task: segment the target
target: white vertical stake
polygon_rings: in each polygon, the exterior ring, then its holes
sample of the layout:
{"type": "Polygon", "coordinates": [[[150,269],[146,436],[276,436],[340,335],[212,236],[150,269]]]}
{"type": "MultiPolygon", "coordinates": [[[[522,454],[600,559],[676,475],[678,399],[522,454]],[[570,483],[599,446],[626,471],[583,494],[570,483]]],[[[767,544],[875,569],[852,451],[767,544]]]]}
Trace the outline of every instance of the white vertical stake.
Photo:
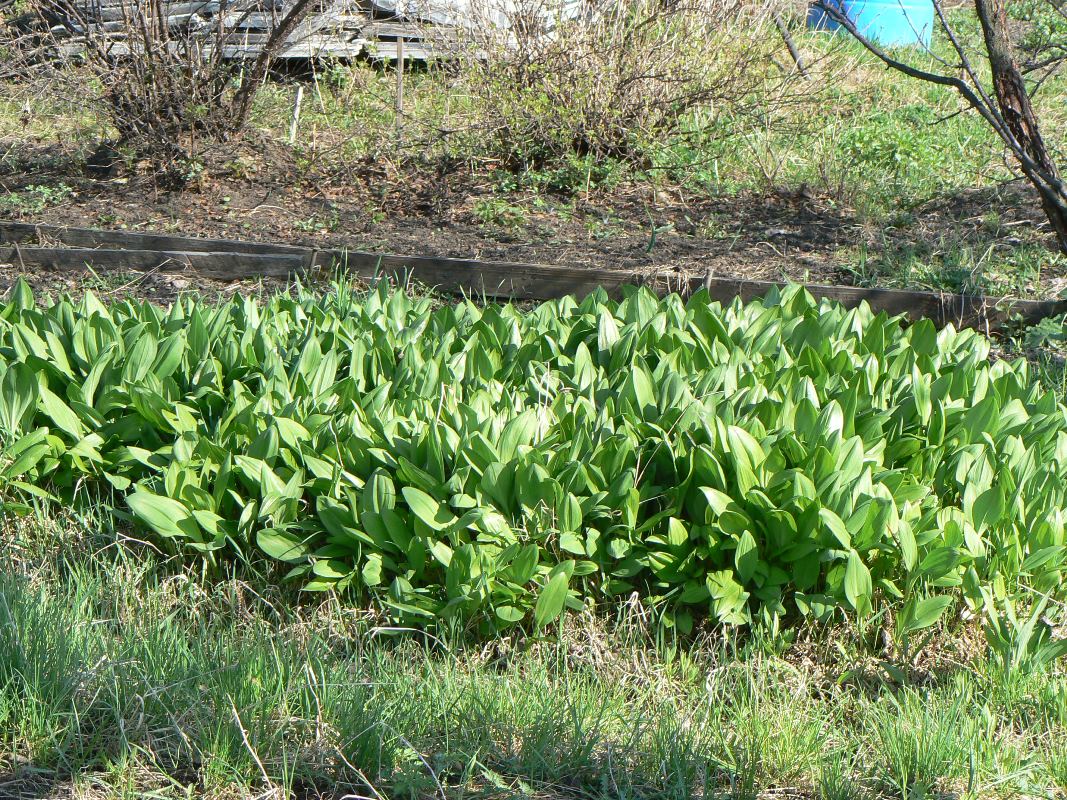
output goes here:
{"type": "Polygon", "coordinates": [[[295,144],[296,140],[304,89],[302,84],[297,87],[294,105],[293,112],[289,130],[289,145],[295,144]]]}

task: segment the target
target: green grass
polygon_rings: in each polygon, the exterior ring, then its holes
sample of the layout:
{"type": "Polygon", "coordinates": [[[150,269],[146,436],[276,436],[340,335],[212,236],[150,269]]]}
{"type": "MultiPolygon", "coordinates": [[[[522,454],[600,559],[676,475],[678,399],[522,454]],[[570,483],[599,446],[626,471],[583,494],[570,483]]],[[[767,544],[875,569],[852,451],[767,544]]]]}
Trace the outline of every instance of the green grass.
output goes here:
{"type": "Polygon", "coordinates": [[[1023,242],[1010,247],[991,242],[978,245],[948,234],[934,241],[899,244],[888,242],[876,249],[860,246],[844,259],[845,268],[852,271],[856,285],[922,289],[969,294],[1024,296],[1039,294],[1043,275],[1062,273],[1067,267],[1067,257],[1052,252],[1043,244],[1036,242],[1023,242]]]}
{"type": "Polygon", "coordinates": [[[497,639],[483,649],[376,628],[358,610],[330,601],[299,607],[266,588],[233,578],[207,583],[120,536],[104,515],[72,516],[53,510],[3,525],[7,564],[0,578],[0,765],[29,786],[52,782],[61,796],[91,789],[102,796],[219,797],[254,797],[269,789],[383,797],[754,798],[788,792],[811,798],[878,798],[1043,796],[1064,783],[1062,732],[1067,724],[1067,682],[1061,672],[1008,673],[958,643],[967,626],[945,630],[909,683],[894,684],[876,652],[855,646],[848,630],[810,632],[791,648],[772,637],[733,642],[714,632],[685,647],[658,636],[634,610],[621,607],[615,619],[576,618],[546,641],[497,639]]]}

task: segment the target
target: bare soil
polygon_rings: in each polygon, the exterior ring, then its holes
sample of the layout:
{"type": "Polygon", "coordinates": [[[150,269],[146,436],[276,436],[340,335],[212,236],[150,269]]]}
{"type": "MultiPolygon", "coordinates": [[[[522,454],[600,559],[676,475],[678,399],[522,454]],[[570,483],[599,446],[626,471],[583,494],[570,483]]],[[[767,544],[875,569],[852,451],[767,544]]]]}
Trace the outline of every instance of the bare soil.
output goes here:
{"type": "MultiPolygon", "coordinates": [[[[846,285],[870,279],[849,267],[853,252],[862,246],[875,268],[882,253],[943,237],[946,231],[977,246],[1009,247],[1022,236],[1040,236],[1042,214],[1025,187],[1015,185],[948,198],[902,214],[904,225],[873,228],[840,204],[803,188],[711,198],[680,190],[634,185],[567,198],[529,193],[500,193],[487,181],[462,172],[436,176],[431,170],[396,175],[387,165],[367,161],[338,174],[320,174],[297,163],[289,149],[261,142],[254,150],[207,167],[183,191],[165,190],[140,175],[103,179],[89,177],[76,159],[54,146],[35,150],[28,145],[0,176],[0,195],[21,196],[36,185],[65,187],[59,202],[9,204],[0,215],[47,223],[289,243],[403,254],[474,258],[486,260],[697,274],[846,285]],[[994,209],[1000,221],[995,231],[984,222],[994,209]]],[[[36,289],[52,292],[90,288],[107,294],[130,294],[162,301],[190,288],[211,294],[263,290],[276,284],[214,282],[196,275],[57,273],[0,265],[0,291],[24,275],[36,289]]],[[[1032,296],[1051,296],[1063,276],[1052,273],[1042,278],[1053,283],[1033,287],[1032,296]]]]}

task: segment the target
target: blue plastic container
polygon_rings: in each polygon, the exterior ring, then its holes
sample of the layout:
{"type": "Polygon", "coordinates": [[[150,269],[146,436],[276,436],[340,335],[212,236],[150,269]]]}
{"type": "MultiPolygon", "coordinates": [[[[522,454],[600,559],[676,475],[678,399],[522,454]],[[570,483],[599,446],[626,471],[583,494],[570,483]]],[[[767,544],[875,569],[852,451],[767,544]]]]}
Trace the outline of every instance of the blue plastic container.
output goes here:
{"type": "MultiPolygon", "coordinates": [[[[930,0],[826,0],[826,4],[841,10],[864,36],[886,46],[929,46],[934,22],[934,6],[930,0]]],[[[836,30],[842,27],[820,7],[812,6],[807,16],[808,27],[817,30],[836,30]]]]}

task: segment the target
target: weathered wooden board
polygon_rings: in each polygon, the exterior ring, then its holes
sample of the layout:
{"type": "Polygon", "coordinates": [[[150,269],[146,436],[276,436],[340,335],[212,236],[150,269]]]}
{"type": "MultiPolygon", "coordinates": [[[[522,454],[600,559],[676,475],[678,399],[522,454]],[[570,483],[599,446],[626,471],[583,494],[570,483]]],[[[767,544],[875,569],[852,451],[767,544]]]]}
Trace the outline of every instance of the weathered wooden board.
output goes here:
{"type": "MultiPolygon", "coordinates": [[[[365,279],[385,274],[400,280],[411,278],[442,292],[500,299],[545,300],[572,294],[583,297],[601,287],[617,298],[625,285],[646,285],[659,294],[675,292],[688,296],[704,288],[714,299],[729,302],[738,297],[746,301],[762,297],[783,283],[692,275],[635,273],[622,271],[443,258],[388,255],[355,251],[319,251],[315,256],[315,264],[325,268],[334,264],[365,279]]],[[[805,286],[816,299],[829,299],[853,308],[866,301],[872,309],[894,315],[905,314],[914,319],[928,317],[940,326],[948,324],[992,330],[1017,317],[1032,323],[1053,315],[1067,313],[1067,301],[1034,301],[872,288],[809,285],[805,286]]]]}
{"type": "Polygon", "coordinates": [[[228,252],[198,252],[109,249],[61,248],[13,247],[0,249],[0,263],[60,271],[90,267],[119,270],[178,272],[190,272],[202,276],[226,281],[255,276],[286,278],[305,270],[306,259],[301,255],[278,254],[247,254],[228,252]]]}
{"type": "MultiPolygon", "coordinates": [[[[316,35],[302,41],[296,41],[278,53],[277,58],[282,60],[291,59],[299,60],[336,58],[341,59],[355,59],[364,52],[365,42],[359,39],[348,41],[349,33],[342,36],[316,35]]],[[[262,43],[244,43],[238,33],[231,37],[232,44],[223,44],[222,51],[225,58],[256,58],[262,50],[262,43]]],[[[108,42],[107,50],[110,55],[117,58],[123,58],[139,51],[139,46],[130,46],[126,41],[116,41],[108,42]]],[[[78,57],[85,47],[79,43],[69,43],[57,48],[63,57],[78,57]]],[[[169,46],[176,55],[186,52],[185,45],[173,42],[169,46]]],[[[205,43],[200,46],[202,54],[209,57],[215,49],[213,45],[205,43]]],[[[405,53],[408,58],[429,58],[423,51],[405,53]]],[[[387,59],[391,56],[386,55],[379,58],[387,59]]]]}
{"type": "MultiPolygon", "coordinates": [[[[88,264],[101,267],[141,270],[194,270],[199,274],[223,280],[263,276],[278,277],[339,269],[367,281],[384,276],[401,282],[412,279],[443,292],[496,299],[543,300],[569,295],[584,296],[600,288],[617,297],[625,285],[645,285],[660,294],[676,292],[687,296],[705,288],[713,298],[725,302],[756,299],[783,285],[779,283],[677,273],[652,274],[612,270],[375,253],[352,250],[321,250],[285,245],[77,228],[0,221],[0,256],[3,262],[55,269],[76,269],[88,264]],[[40,246],[19,247],[26,243],[61,243],[72,249],[40,246]]],[[[808,285],[807,290],[816,298],[830,299],[852,308],[865,302],[877,311],[929,318],[940,325],[950,324],[993,330],[1017,317],[1031,323],[1052,315],[1067,314],[1067,301],[1038,301],[872,288],[808,285]]]]}
{"type": "MultiPolygon", "coordinates": [[[[805,288],[817,299],[829,299],[850,308],[866,303],[876,311],[883,311],[890,315],[907,315],[910,319],[929,318],[939,326],[971,327],[983,330],[994,330],[1017,318],[1032,324],[1052,315],[1067,314],[1067,301],[1041,301],[916,291],[806,284],[805,288]]],[[[765,296],[772,288],[785,285],[778,283],[728,278],[692,278],[686,290],[689,294],[705,287],[714,299],[731,302],[736,296],[746,301],[765,296]]]]}
{"type": "MultiPolygon", "coordinates": [[[[167,17],[187,17],[194,14],[203,15],[209,15],[218,12],[220,6],[219,2],[178,2],[169,4],[164,7],[167,17]]],[[[136,19],[136,9],[122,6],[91,10],[87,16],[91,19],[97,19],[103,22],[119,21],[131,16],[136,19]]]]}
{"type": "Polygon", "coordinates": [[[294,44],[280,53],[278,58],[295,60],[306,59],[338,59],[347,60],[356,58],[364,52],[364,44],[361,40],[349,41],[336,37],[331,38],[323,37],[322,38],[294,44]]]}
{"type": "MultiPolygon", "coordinates": [[[[90,34],[101,33],[109,35],[113,38],[117,38],[128,31],[128,23],[123,20],[116,20],[116,21],[93,23],[87,24],[87,29],[90,34]]],[[[184,14],[186,15],[169,16],[167,19],[168,28],[173,30],[189,24],[196,15],[194,14],[184,14]]]]}
{"type": "MultiPolygon", "coordinates": [[[[306,30],[309,26],[314,30],[344,30],[359,31],[368,24],[369,18],[365,15],[324,12],[309,16],[307,22],[299,27],[306,30]]],[[[231,12],[222,19],[223,26],[237,30],[246,30],[269,33],[280,20],[282,15],[275,13],[253,11],[255,12],[231,12]]]]}
{"type": "Polygon", "coordinates": [[[408,40],[426,41],[433,40],[450,41],[458,39],[459,32],[453,27],[428,25],[423,23],[399,21],[395,22],[388,22],[374,21],[360,28],[360,35],[369,39],[378,39],[393,40],[401,38],[408,40]]]}
{"type": "MultiPolygon", "coordinates": [[[[366,56],[372,60],[385,61],[396,61],[399,57],[398,43],[394,41],[372,41],[365,41],[363,45],[366,56]]],[[[441,48],[420,42],[405,42],[403,49],[404,60],[429,61],[443,55],[441,48]]]]}
{"type": "Polygon", "coordinates": [[[234,240],[176,236],[165,234],[95,229],[79,227],[4,221],[0,221],[0,244],[30,244],[46,247],[52,244],[60,244],[75,248],[98,248],[192,252],[223,252],[274,255],[278,254],[303,256],[309,263],[313,249],[291,245],[234,240]]]}

